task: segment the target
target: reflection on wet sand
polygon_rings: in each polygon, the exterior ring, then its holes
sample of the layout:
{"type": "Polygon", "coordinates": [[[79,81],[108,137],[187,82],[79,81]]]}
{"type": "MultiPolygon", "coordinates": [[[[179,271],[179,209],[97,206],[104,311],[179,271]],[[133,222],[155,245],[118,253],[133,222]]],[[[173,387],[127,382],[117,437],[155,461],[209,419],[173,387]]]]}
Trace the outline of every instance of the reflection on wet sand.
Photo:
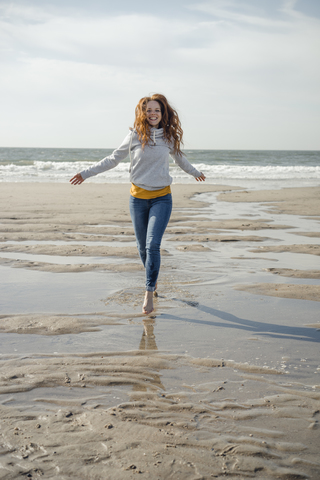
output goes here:
{"type": "MultiPolygon", "coordinates": [[[[155,318],[157,317],[150,317],[143,320],[143,331],[141,339],[139,346],[139,350],[147,353],[149,351],[158,351],[154,331],[155,323],[156,325],[155,318]]],[[[165,388],[161,381],[161,377],[159,373],[155,373],[159,371],[155,368],[152,372],[152,381],[144,384],[139,384],[133,385],[132,392],[141,392],[165,390],[165,388]]]]}
{"type": "Polygon", "coordinates": [[[144,331],[143,332],[139,347],[139,350],[158,350],[156,343],[154,331],[155,324],[155,320],[152,318],[148,318],[143,320],[144,331]]]}

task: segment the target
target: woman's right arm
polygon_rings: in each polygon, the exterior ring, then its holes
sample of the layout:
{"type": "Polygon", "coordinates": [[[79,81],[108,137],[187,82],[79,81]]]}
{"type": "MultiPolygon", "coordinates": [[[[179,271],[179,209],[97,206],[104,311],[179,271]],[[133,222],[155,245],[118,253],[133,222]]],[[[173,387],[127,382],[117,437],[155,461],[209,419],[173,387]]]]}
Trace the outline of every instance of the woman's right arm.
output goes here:
{"type": "Polygon", "coordinates": [[[127,157],[129,153],[130,142],[131,136],[135,133],[131,130],[120,146],[110,155],[106,157],[99,162],[84,170],[77,174],[70,180],[71,184],[76,185],[80,185],[85,180],[90,177],[111,169],[115,167],[123,160],[127,157]]]}
{"type": "Polygon", "coordinates": [[[70,183],[73,185],[79,185],[84,182],[84,180],[79,172],[75,176],[70,179],[70,183]]]}

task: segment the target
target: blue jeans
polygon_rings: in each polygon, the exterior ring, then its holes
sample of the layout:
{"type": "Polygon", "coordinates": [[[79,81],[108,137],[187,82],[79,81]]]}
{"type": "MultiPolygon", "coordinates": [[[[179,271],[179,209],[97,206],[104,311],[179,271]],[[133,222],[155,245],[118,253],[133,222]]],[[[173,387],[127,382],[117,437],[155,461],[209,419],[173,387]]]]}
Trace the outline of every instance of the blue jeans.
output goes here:
{"type": "Polygon", "coordinates": [[[160,247],[163,235],[169,221],[172,209],[172,197],[170,193],[166,195],[152,199],[139,199],[130,195],[130,213],[135,233],[139,254],[146,271],[146,291],[154,291],[159,273],[161,260],[160,255],[160,247]]]}

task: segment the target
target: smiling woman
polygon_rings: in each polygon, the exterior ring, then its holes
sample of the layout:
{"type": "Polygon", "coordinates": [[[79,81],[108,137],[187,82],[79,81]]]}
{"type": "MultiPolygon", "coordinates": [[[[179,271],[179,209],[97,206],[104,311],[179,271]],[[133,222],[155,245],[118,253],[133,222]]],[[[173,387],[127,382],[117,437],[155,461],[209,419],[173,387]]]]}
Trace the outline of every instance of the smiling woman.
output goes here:
{"type": "Polygon", "coordinates": [[[150,136],[149,134],[150,126],[156,128],[162,128],[164,136],[169,143],[173,141],[173,146],[174,152],[181,156],[182,154],[180,147],[182,143],[183,132],[178,114],[167,101],[166,97],[160,94],[153,94],[152,96],[142,98],[137,105],[135,112],[135,119],[134,126],[137,131],[143,147],[148,143],[150,136]]]}
{"type": "Polygon", "coordinates": [[[153,296],[156,291],[161,259],[160,254],[161,241],[171,215],[172,205],[171,188],[172,178],[169,173],[169,154],[183,171],[191,175],[198,181],[205,181],[205,176],[190,164],[181,151],[181,147],[183,132],[177,112],[170,105],[164,95],[155,94],[150,97],[143,97],[136,106],[134,127],[128,134],[119,148],[110,155],[91,167],[75,175],[70,181],[72,185],[80,185],[85,179],[111,169],[117,165],[129,155],[130,159],[130,180],[132,184],[130,192],[130,213],[135,233],[138,251],[146,272],[146,288],[145,297],[142,309],[143,313],[150,314],[153,310],[153,296]]]}
{"type": "Polygon", "coordinates": [[[146,112],[148,121],[150,125],[156,128],[158,128],[158,126],[162,117],[161,113],[161,109],[159,104],[158,102],[153,100],[153,101],[148,102],[148,106],[146,112]]]}

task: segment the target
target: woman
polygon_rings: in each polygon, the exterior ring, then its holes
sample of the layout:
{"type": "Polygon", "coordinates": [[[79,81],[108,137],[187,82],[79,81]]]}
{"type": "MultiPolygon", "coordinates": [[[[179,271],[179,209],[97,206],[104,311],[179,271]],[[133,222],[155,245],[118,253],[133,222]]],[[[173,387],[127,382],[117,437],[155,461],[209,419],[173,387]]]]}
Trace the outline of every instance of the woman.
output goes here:
{"type": "Polygon", "coordinates": [[[75,175],[70,181],[72,185],[80,185],[85,179],[115,167],[130,154],[130,180],[132,184],[130,192],[130,213],[134,228],[139,254],[146,271],[146,291],[142,310],[144,314],[150,314],[153,310],[153,295],[156,289],[158,276],[160,268],[160,247],[162,238],[170,218],[172,208],[171,185],[172,179],[169,173],[169,155],[173,158],[176,164],[187,173],[195,177],[196,181],[205,181],[205,176],[191,165],[183,154],[181,148],[183,132],[177,112],[170,106],[165,96],[157,93],[149,97],[145,97],[140,100],[135,110],[135,116],[134,129],[131,129],[121,145],[109,156],[87,169],[75,175]]]}

